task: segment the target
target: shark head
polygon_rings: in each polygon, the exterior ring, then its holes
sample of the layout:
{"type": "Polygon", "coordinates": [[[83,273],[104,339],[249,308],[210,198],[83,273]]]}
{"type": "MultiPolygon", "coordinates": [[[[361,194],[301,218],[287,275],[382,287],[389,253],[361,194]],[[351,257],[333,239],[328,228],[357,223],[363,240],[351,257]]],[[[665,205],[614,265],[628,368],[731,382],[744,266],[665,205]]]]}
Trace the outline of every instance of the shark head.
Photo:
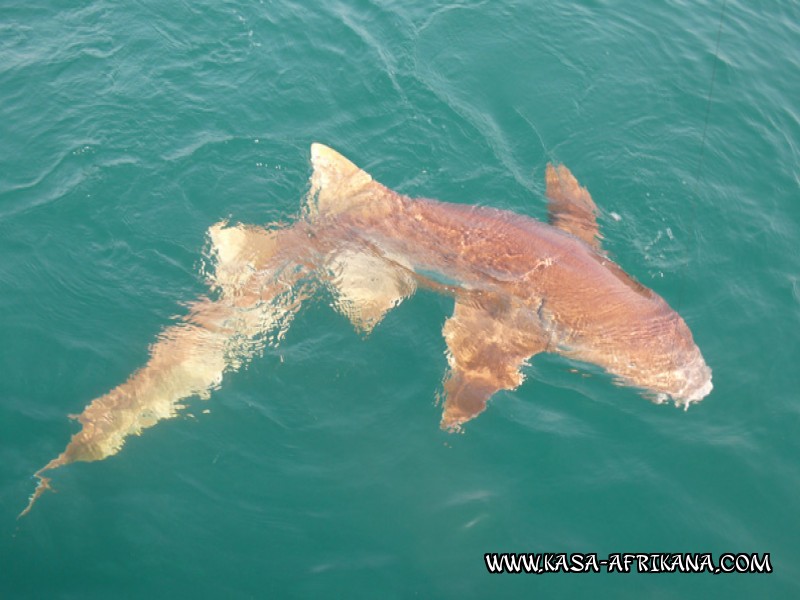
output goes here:
{"type": "Polygon", "coordinates": [[[711,371],[699,350],[696,346],[688,361],[674,373],[673,377],[679,388],[674,390],[670,394],[675,400],[677,405],[687,408],[691,403],[700,401],[708,395],[713,388],[711,371]]]}
{"type": "Polygon", "coordinates": [[[680,316],[672,312],[669,318],[656,330],[637,333],[632,342],[619,355],[625,357],[623,367],[609,367],[610,371],[619,375],[626,384],[645,389],[658,403],[671,398],[677,406],[687,409],[690,404],[703,400],[713,389],[712,374],[693,338],[688,327],[680,316]]]}
{"type": "Polygon", "coordinates": [[[672,371],[668,373],[669,387],[664,391],[671,396],[677,405],[686,408],[693,402],[699,402],[709,394],[713,388],[711,380],[711,372],[693,338],[691,331],[682,318],[676,313],[672,313],[673,324],[667,327],[663,335],[659,337],[661,351],[668,356],[673,365],[672,371]]]}

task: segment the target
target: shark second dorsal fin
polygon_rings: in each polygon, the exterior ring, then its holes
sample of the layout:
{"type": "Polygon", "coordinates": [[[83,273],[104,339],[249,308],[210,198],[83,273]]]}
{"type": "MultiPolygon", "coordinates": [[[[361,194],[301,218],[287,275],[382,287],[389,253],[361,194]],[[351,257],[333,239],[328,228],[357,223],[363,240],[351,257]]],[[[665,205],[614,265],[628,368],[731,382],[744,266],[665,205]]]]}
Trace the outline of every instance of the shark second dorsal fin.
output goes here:
{"type": "Polygon", "coordinates": [[[337,214],[361,207],[368,206],[377,198],[386,198],[396,195],[392,191],[374,180],[370,175],[338,152],[327,146],[320,143],[312,143],[311,150],[312,174],[308,205],[312,215],[337,214]]]}
{"type": "Polygon", "coordinates": [[[587,189],[581,186],[568,168],[563,165],[556,166],[548,164],[546,170],[546,192],[550,222],[554,226],[575,236],[587,243],[599,252],[602,252],[601,243],[602,237],[599,232],[598,225],[596,220],[597,208],[587,189]]]}

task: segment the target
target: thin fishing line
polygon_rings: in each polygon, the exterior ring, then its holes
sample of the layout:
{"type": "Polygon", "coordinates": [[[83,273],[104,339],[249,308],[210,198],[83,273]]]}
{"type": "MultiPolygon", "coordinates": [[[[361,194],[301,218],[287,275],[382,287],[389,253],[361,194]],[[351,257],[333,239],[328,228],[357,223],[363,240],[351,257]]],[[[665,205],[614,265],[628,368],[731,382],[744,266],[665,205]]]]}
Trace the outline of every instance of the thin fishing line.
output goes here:
{"type": "MultiPolygon", "coordinates": [[[[714,89],[715,85],[721,36],[727,4],[727,0],[723,0],[718,24],[711,77],[707,96],[703,127],[697,165],[689,200],[692,228],[694,233],[695,253],[698,249],[698,242],[696,208],[696,203],[701,175],[702,175],[709,122],[714,89]]],[[[679,309],[683,303],[686,280],[685,276],[681,282],[676,305],[679,309]]]]}
{"type": "Polygon", "coordinates": [[[703,165],[707,135],[711,106],[717,71],[718,59],[721,35],[726,8],[727,4],[727,0],[723,0],[716,39],[712,72],[709,89],[707,96],[706,108],[700,149],[696,174],[695,173],[694,192],[696,192],[703,165]]]}

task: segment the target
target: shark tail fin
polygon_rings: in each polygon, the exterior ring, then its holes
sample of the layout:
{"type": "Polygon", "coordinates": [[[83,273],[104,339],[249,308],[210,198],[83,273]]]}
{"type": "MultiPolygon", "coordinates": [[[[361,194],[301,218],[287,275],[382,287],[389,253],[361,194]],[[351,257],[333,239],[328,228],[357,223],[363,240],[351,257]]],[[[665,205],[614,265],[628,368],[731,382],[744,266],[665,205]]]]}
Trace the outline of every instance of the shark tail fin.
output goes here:
{"type": "Polygon", "coordinates": [[[333,215],[373,205],[375,200],[389,198],[397,195],[376,181],[366,172],[332,148],[319,143],[312,143],[311,148],[311,158],[312,166],[311,187],[308,198],[309,210],[313,216],[326,214],[333,215]]]}
{"type": "Polygon", "coordinates": [[[20,519],[29,513],[36,501],[45,491],[54,489],[50,486],[51,478],[42,476],[42,473],[65,465],[71,462],[64,452],[56,458],[52,460],[44,467],[38,471],[33,475],[39,480],[33,493],[30,497],[27,505],[23,511],[18,515],[17,519],[20,519]]]}
{"type": "Polygon", "coordinates": [[[598,210],[587,189],[579,184],[577,180],[566,166],[548,164],[546,170],[546,195],[548,199],[548,207],[551,224],[579,238],[594,248],[597,252],[602,252],[601,243],[602,237],[599,230],[596,218],[598,210]]]}

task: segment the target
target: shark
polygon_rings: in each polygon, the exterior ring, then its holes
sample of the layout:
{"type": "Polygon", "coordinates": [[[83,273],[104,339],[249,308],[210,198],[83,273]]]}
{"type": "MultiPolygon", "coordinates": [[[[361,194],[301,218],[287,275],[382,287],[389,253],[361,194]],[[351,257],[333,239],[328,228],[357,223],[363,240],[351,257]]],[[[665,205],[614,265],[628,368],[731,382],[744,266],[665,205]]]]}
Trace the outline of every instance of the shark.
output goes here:
{"type": "Polygon", "coordinates": [[[660,296],[628,275],[605,251],[598,225],[598,210],[590,194],[564,165],[547,164],[545,176],[549,223],[501,209],[409,197],[389,189],[331,147],[315,142],[310,148],[312,171],[306,202],[292,223],[260,226],[219,222],[208,229],[209,252],[216,267],[208,279],[209,294],[189,304],[187,314],[162,332],[151,347],[149,361],[123,383],[91,402],[76,419],[81,426],[61,453],[36,472],[37,486],[21,516],[26,515],[51,482],[48,472],[72,463],[102,460],[119,452],[127,438],[179,413],[190,397],[208,398],[226,376],[262,352],[267,344],[279,344],[303,304],[323,287],[332,294],[334,307],[367,336],[391,310],[423,287],[454,298],[454,311],[442,325],[448,366],[443,382],[441,428],[452,433],[485,410],[490,399],[501,390],[514,390],[523,383],[525,366],[538,354],[551,353],[603,368],[618,385],[633,386],[655,402],[670,400],[683,408],[700,401],[712,391],[712,375],[685,321],[660,296]]]}

